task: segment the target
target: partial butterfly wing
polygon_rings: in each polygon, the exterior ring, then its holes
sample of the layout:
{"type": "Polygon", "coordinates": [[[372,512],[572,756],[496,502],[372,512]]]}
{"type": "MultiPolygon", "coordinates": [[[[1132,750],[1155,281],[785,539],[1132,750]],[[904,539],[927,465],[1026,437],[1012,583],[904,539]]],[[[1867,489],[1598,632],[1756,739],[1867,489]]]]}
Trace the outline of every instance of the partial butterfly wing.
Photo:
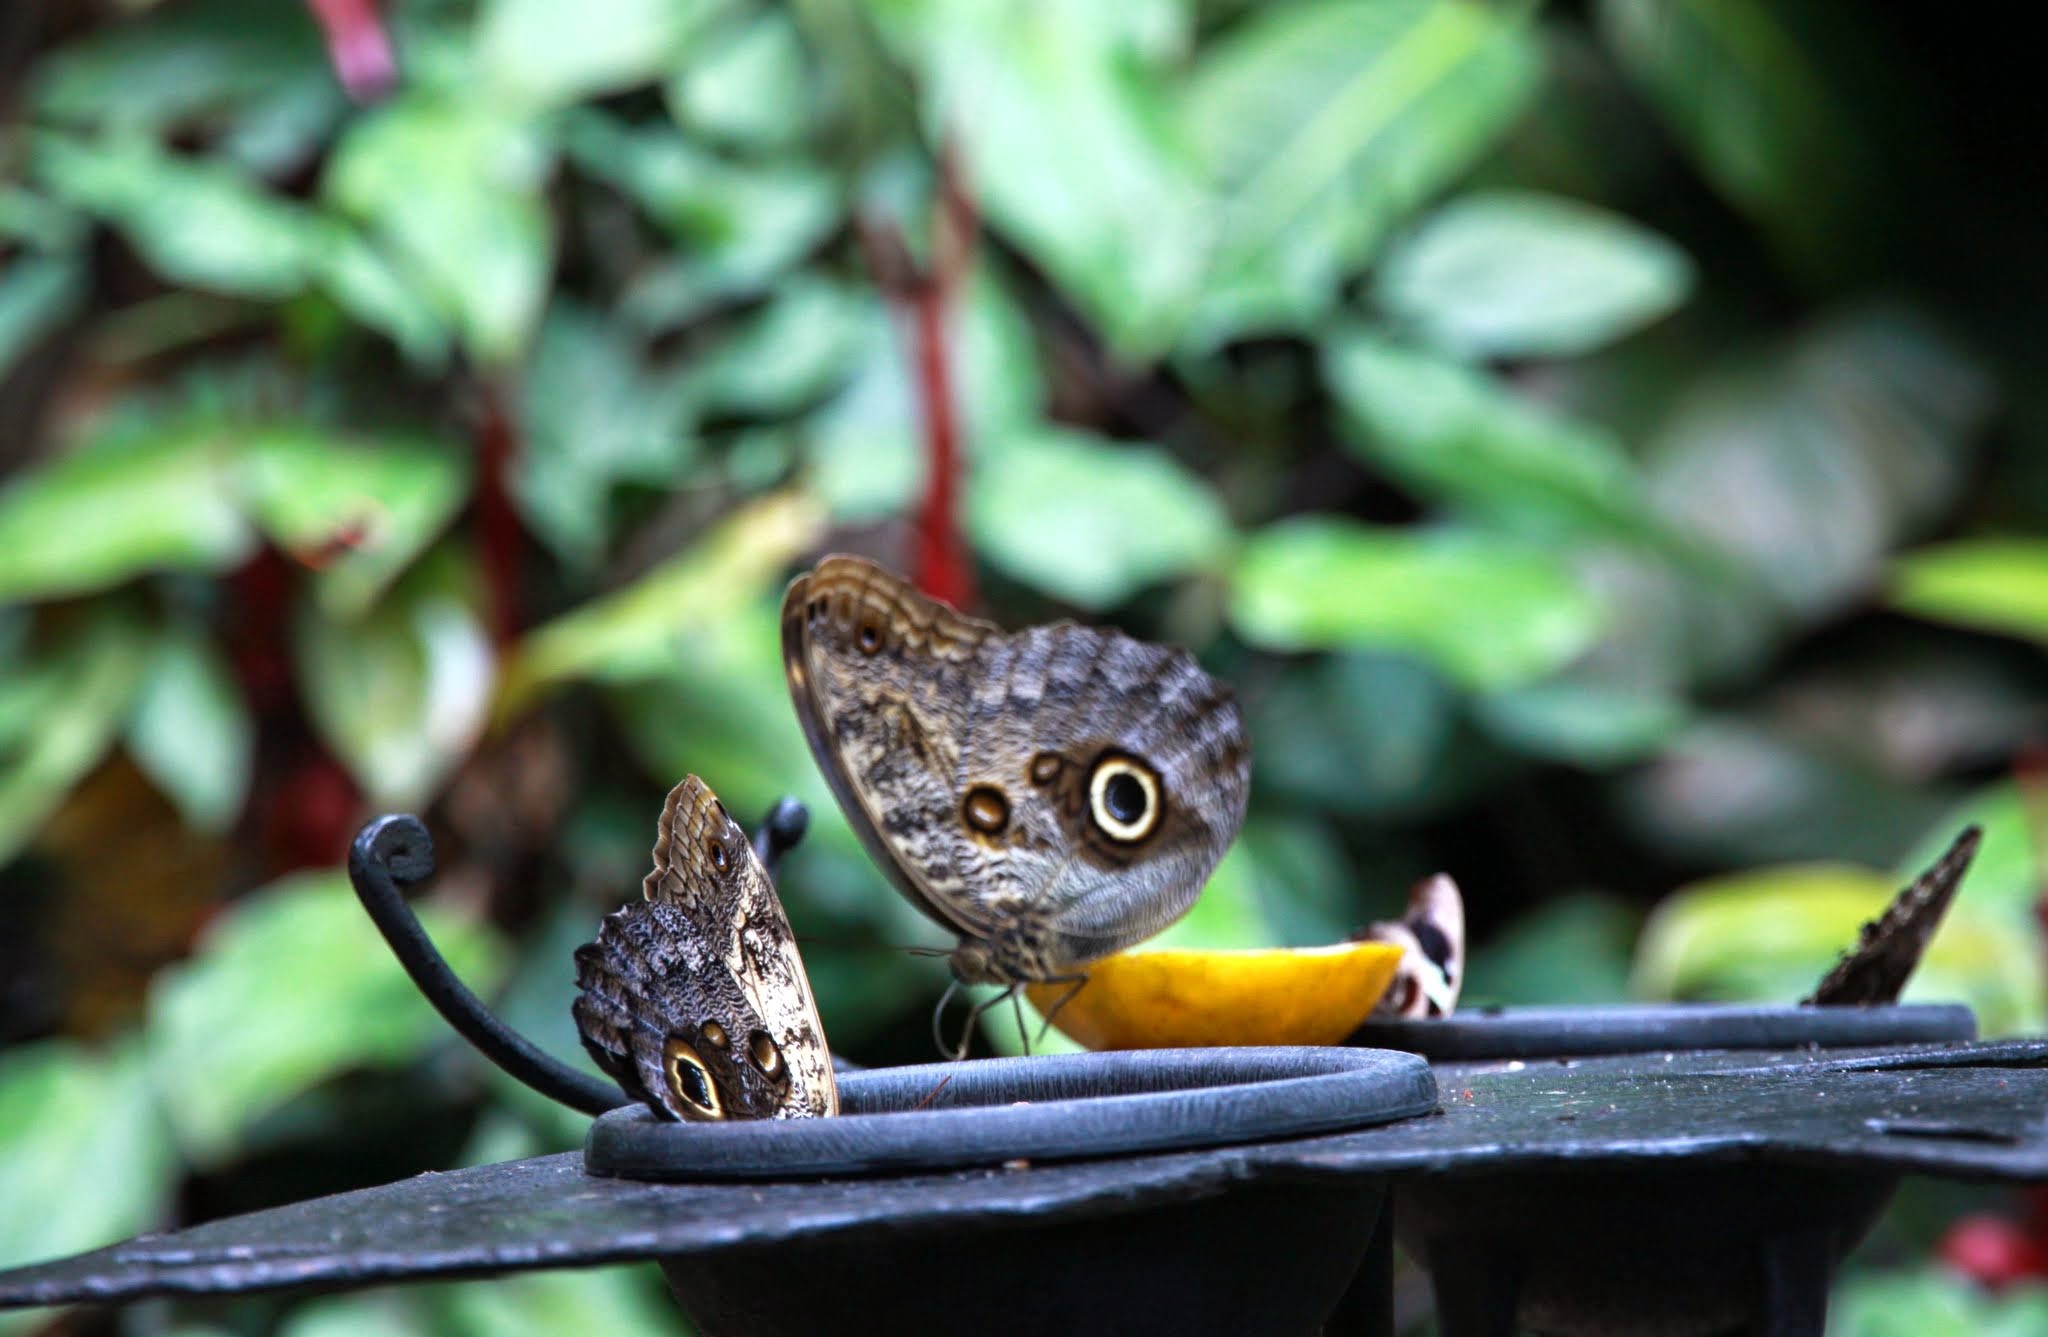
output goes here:
{"type": "Polygon", "coordinates": [[[1981,840],[1981,829],[1973,824],[1958,834],[1945,853],[1897,896],[1879,919],[1864,925],[1856,946],[1845,954],[1805,1003],[1818,1005],[1895,1003],[1927,948],[1974,857],[1981,840]]]}
{"type": "Polygon", "coordinates": [[[1406,912],[1400,920],[1376,922],[1357,935],[1355,940],[1384,942],[1405,948],[1394,979],[1375,1010],[1376,1017],[1448,1017],[1454,1010],[1462,987],[1465,951],[1465,920],[1461,893],[1452,878],[1440,873],[1420,881],[1411,889],[1406,912]]]}
{"type": "Polygon", "coordinates": [[[580,993],[572,1008],[583,1042],[598,1064],[629,1093],[665,1116],[687,1121],[828,1115],[838,1112],[830,1055],[796,944],[772,884],[745,835],[707,785],[690,775],[668,795],[643,900],[606,916],[597,939],[575,952],[580,993]]]}
{"type": "Polygon", "coordinates": [[[903,893],[931,917],[984,949],[982,977],[1000,981],[1046,979],[1155,935],[1186,912],[1242,823],[1249,790],[1250,751],[1241,716],[1229,689],[1203,672],[1188,653],[1065,622],[1009,633],[929,599],[887,570],[860,558],[835,555],[790,584],[783,608],[783,654],[796,709],[819,765],[871,856],[903,893]]]}

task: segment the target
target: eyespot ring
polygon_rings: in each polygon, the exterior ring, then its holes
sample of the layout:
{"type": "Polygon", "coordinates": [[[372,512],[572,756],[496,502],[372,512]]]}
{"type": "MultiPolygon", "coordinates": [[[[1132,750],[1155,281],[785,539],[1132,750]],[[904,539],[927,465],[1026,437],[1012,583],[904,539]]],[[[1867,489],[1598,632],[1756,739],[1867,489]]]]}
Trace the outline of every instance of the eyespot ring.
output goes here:
{"type": "Polygon", "coordinates": [[[747,1050],[749,1059],[763,1075],[772,1081],[780,1080],[785,1072],[782,1053],[771,1035],[765,1029],[758,1029],[749,1034],[747,1050]]]}
{"type": "Polygon", "coordinates": [[[872,657],[881,650],[884,637],[880,624],[871,618],[864,618],[857,629],[855,638],[857,647],[863,655],[872,657]]]}
{"type": "Polygon", "coordinates": [[[1010,815],[1008,800],[999,787],[981,783],[969,789],[963,798],[962,814],[967,826],[983,835],[998,835],[1007,827],[1010,815]]]}
{"type": "Polygon", "coordinates": [[[716,837],[711,837],[706,840],[706,854],[714,870],[721,873],[728,871],[731,864],[731,857],[727,851],[724,841],[716,837]]]}
{"type": "Polygon", "coordinates": [[[693,1121],[720,1121],[726,1116],[709,1069],[688,1041],[679,1036],[669,1036],[663,1046],[663,1071],[669,1090],[680,1106],[684,1118],[693,1121]]]}
{"type": "Polygon", "coordinates": [[[1089,817],[1102,833],[1118,843],[1133,844],[1147,840],[1158,828],[1164,810],[1163,787],[1156,772],[1145,763],[1126,754],[1112,752],[1099,757],[1091,771],[1088,785],[1089,817]]]}

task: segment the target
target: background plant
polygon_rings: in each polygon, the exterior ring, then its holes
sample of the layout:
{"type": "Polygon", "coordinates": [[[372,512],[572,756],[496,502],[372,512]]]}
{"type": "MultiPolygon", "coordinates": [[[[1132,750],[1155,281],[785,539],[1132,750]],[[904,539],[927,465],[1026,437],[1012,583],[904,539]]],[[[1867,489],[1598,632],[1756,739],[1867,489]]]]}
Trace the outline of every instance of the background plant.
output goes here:
{"type": "MultiPolygon", "coordinates": [[[[364,0],[134,0],[117,6],[10,5],[0,26],[0,876],[0,1262],[440,1166],[574,1146],[576,1124],[482,1071],[409,994],[335,872],[347,836],[373,810],[426,811],[446,870],[427,908],[438,941],[519,1023],[570,1055],[568,951],[638,882],[663,789],[695,770],[744,812],[796,791],[818,818],[783,886],[838,1048],[872,1062],[920,1058],[938,969],[893,949],[934,937],[865,864],[808,761],[780,684],[773,605],[790,569],[824,547],[865,548],[1014,622],[1074,614],[1187,644],[1240,686],[1258,749],[1253,815],[1182,939],[1325,942],[1392,908],[1415,875],[1446,867],[1465,885],[1479,945],[1469,1000],[1797,996],[1906,872],[1971,817],[1990,835],[1919,991],[1971,1000],[1993,1033],[2042,1024],[2037,852],[2048,562],[2037,319],[2044,283],[2029,71],[1940,16],[1755,0],[1209,2],[1046,0],[414,0],[378,16],[364,0]]],[[[484,1332],[673,1326],[643,1273],[624,1269],[305,1302],[179,1303],[130,1313],[131,1329],[484,1332]]],[[[1852,1280],[1840,1321],[1853,1333],[2024,1330],[2044,1303],[1916,1269],[1852,1280]]],[[[1873,1263],[1918,1259],[1973,1197],[1922,1195],[1894,1214],[1873,1263]]]]}

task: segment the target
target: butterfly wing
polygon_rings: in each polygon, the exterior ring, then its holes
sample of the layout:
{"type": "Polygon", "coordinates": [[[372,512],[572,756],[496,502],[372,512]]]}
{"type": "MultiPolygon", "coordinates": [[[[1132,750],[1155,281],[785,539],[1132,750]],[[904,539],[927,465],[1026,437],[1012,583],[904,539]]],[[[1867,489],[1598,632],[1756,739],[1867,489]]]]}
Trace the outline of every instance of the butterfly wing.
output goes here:
{"type": "Polygon", "coordinates": [[[998,979],[1043,979],[1150,937],[1185,913],[1243,822],[1251,759],[1240,712],[1229,692],[1182,651],[1140,642],[1118,632],[1060,623],[1008,634],[923,597],[894,575],[862,559],[834,556],[792,584],[784,605],[784,661],[813,752],[870,853],[911,900],[938,921],[990,947],[998,979]]]}
{"type": "Polygon", "coordinates": [[[669,1117],[697,1122],[727,1118],[804,1117],[838,1112],[829,1051],[791,930],[771,883],[746,837],[708,787],[691,775],[669,793],[642,901],[607,916],[597,939],[575,953],[580,993],[573,1010],[585,1046],[626,1091],[669,1117]]]}
{"type": "Polygon", "coordinates": [[[1389,943],[1405,949],[1394,979],[1374,1011],[1376,1016],[1413,1017],[1448,1017],[1454,1010],[1462,987],[1465,951],[1465,923],[1461,892],[1450,876],[1439,873],[1416,884],[1411,890],[1405,915],[1399,920],[1375,923],[1356,936],[1357,940],[1389,943]]]}
{"type": "Polygon", "coordinates": [[[1981,839],[1981,829],[1973,824],[1960,833],[1941,857],[1896,897],[1879,919],[1863,926],[1857,946],[1843,956],[1806,1002],[1818,1005],[1894,1003],[1923,955],[1973,859],[1981,839]]]}

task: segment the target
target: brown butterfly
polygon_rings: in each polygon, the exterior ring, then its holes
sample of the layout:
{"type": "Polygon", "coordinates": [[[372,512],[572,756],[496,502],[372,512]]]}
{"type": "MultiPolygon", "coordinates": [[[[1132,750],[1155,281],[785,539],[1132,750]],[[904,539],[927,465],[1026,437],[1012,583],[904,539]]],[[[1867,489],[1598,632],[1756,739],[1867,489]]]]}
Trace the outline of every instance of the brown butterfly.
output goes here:
{"type": "Polygon", "coordinates": [[[1897,896],[1878,920],[1865,924],[1855,947],[1845,954],[1805,1002],[1813,1005],[1895,1003],[1932,939],[1978,849],[1982,830],[1973,824],[1960,832],[1942,856],[1897,896]]]}
{"type": "Polygon", "coordinates": [[[1376,922],[1354,936],[1354,940],[1384,942],[1405,948],[1392,983],[1375,1008],[1375,1017],[1445,1017],[1453,1013],[1462,987],[1465,951],[1465,925],[1461,891],[1448,875],[1440,873],[1416,883],[1410,892],[1406,912],[1400,920],[1376,922]]]}
{"type": "Polygon", "coordinates": [[[792,932],[765,867],[735,821],[703,781],[690,775],[668,794],[642,901],[607,915],[596,940],[575,951],[579,994],[572,1009],[584,1046],[625,1091],[665,1117],[686,1121],[831,1115],[839,1110],[831,1056],[792,932]]]}
{"type": "Polygon", "coordinates": [[[1121,633],[1062,622],[1009,633],[925,597],[896,575],[860,557],[832,556],[792,582],[784,598],[782,631],[785,666],[797,712],[816,758],[849,821],[876,863],[908,900],[960,939],[948,958],[956,984],[994,983],[1005,991],[976,1008],[969,1021],[1026,982],[1083,981],[1085,964],[1153,936],[1185,914],[1242,824],[1249,789],[1250,747],[1233,694],[1181,650],[1141,642],[1121,633]]]}

